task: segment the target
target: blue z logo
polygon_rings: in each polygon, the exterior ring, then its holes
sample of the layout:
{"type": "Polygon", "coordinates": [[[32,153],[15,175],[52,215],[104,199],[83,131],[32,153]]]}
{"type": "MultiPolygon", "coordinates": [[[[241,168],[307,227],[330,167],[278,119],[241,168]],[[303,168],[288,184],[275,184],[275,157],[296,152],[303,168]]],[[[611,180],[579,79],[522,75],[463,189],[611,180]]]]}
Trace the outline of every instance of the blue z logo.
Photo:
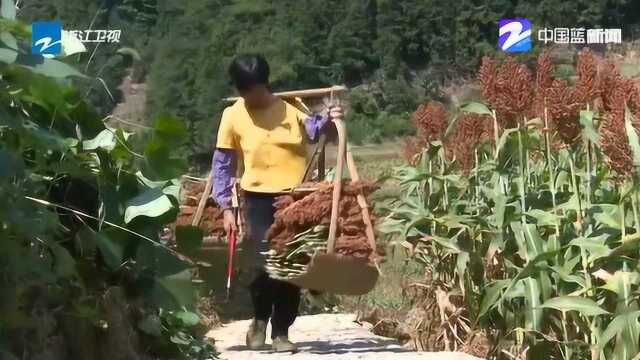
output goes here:
{"type": "Polygon", "coordinates": [[[499,22],[499,46],[502,51],[509,52],[526,52],[531,50],[532,42],[531,38],[532,30],[532,26],[530,21],[526,19],[501,19],[499,22]]]}
{"type": "Polygon", "coordinates": [[[32,25],[32,54],[45,55],[51,56],[60,54],[62,51],[62,27],[60,21],[53,21],[51,22],[34,22],[32,25]]]}

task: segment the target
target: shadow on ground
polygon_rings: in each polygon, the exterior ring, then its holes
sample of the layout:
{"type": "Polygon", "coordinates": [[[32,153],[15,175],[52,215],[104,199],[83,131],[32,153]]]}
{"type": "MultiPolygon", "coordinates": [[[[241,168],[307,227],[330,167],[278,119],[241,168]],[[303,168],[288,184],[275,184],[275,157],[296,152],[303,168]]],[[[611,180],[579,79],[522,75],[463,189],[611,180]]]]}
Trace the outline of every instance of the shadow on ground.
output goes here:
{"type": "MultiPolygon", "coordinates": [[[[338,343],[330,341],[309,341],[295,342],[301,352],[323,355],[327,354],[366,353],[385,352],[402,353],[410,351],[399,346],[396,341],[392,339],[384,340],[360,338],[354,338],[345,343],[338,343]]],[[[242,351],[249,350],[245,345],[228,347],[227,351],[242,351]]],[[[273,353],[268,346],[264,350],[258,352],[269,353],[273,353]]]]}

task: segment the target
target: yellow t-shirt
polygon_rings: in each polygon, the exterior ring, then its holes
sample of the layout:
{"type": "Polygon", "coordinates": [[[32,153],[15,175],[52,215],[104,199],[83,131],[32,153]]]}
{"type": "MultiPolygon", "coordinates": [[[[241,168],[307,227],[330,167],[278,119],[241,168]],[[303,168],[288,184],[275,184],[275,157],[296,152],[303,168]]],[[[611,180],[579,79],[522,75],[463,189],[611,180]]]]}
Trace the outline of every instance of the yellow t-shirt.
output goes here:
{"type": "Polygon", "coordinates": [[[244,171],[239,185],[245,190],[257,192],[273,193],[296,187],[302,180],[306,162],[306,155],[304,121],[306,114],[290,104],[280,99],[268,108],[258,111],[249,111],[245,106],[243,99],[239,99],[235,103],[224,110],[218,131],[217,142],[217,148],[235,149],[243,159],[244,171]]]}

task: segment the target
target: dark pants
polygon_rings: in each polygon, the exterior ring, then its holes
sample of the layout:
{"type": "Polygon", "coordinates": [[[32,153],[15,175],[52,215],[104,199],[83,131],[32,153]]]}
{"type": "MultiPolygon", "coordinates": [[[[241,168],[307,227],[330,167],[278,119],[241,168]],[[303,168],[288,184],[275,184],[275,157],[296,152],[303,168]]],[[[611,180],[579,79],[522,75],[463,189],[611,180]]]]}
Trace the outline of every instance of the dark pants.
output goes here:
{"type": "Polygon", "coordinates": [[[273,205],[276,195],[260,193],[245,192],[246,216],[248,231],[248,239],[244,243],[244,252],[252,258],[248,260],[252,267],[253,279],[249,287],[254,309],[254,315],[255,319],[267,321],[271,318],[272,332],[272,338],[288,335],[288,329],[293,323],[297,315],[300,301],[300,288],[290,283],[270,278],[264,269],[265,257],[262,253],[269,250],[269,245],[266,236],[266,232],[273,222],[275,209],[273,205]]]}

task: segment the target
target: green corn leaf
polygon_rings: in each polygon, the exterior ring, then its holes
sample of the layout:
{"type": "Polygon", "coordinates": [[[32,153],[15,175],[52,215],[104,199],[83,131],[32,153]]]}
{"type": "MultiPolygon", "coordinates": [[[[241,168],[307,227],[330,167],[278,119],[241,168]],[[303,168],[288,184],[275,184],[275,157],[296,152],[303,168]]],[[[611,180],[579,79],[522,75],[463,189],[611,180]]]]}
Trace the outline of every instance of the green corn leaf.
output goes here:
{"type": "Polygon", "coordinates": [[[538,226],[555,226],[556,224],[560,224],[560,217],[556,214],[554,212],[541,210],[542,209],[531,209],[524,213],[533,218],[538,226]]]}
{"type": "Polygon", "coordinates": [[[492,115],[491,111],[485,104],[477,102],[470,102],[461,107],[461,111],[466,112],[484,115],[492,115]]]}
{"type": "Polygon", "coordinates": [[[611,277],[605,281],[605,285],[599,287],[613,292],[623,299],[628,303],[632,302],[631,285],[638,285],[640,282],[640,273],[635,272],[621,271],[616,271],[611,277]]]}
{"type": "Polygon", "coordinates": [[[640,316],[640,311],[634,311],[628,313],[617,315],[609,324],[598,340],[598,344],[597,344],[600,348],[604,348],[610,340],[611,341],[617,335],[622,333],[625,329],[632,328],[636,328],[640,327],[640,323],[638,323],[638,319],[640,316]]]}
{"type": "Polygon", "coordinates": [[[527,277],[529,278],[523,279],[525,291],[526,315],[527,327],[532,330],[537,331],[541,330],[542,324],[543,311],[540,307],[541,303],[540,299],[541,295],[541,290],[539,282],[534,277],[527,277]]]}
{"type": "MultiPolygon", "coordinates": [[[[524,268],[520,269],[517,275],[510,280],[507,280],[507,289],[503,292],[498,292],[498,299],[490,303],[485,303],[483,299],[483,304],[487,307],[484,312],[489,310],[502,303],[505,297],[508,297],[511,291],[516,285],[521,280],[528,277],[537,272],[542,268],[540,264],[553,259],[560,253],[564,251],[565,247],[557,250],[544,252],[540,254],[530,261],[527,264],[524,268]]],[[[505,259],[505,263],[509,264],[508,259],[505,259]]],[[[516,268],[516,267],[512,265],[510,266],[516,268]]]]}
{"type": "Polygon", "coordinates": [[[572,240],[568,245],[573,246],[586,250],[588,258],[587,261],[590,264],[599,259],[611,255],[612,250],[605,244],[606,235],[602,235],[595,237],[579,237],[572,240]]]}
{"type": "Polygon", "coordinates": [[[497,280],[485,287],[481,302],[479,314],[478,316],[481,317],[494,307],[495,307],[498,301],[502,296],[502,292],[509,286],[510,280],[497,280]]]}
{"type": "Polygon", "coordinates": [[[507,141],[511,135],[512,134],[518,131],[518,129],[516,128],[505,129],[504,131],[501,135],[498,142],[496,156],[497,157],[500,153],[507,143],[507,141]]]}
{"type": "Polygon", "coordinates": [[[580,112],[580,123],[582,127],[583,136],[593,143],[599,144],[600,140],[600,136],[596,128],[595,128],[593,120],[594,116],[594,111],[589,111],[584,110],[580,112]]]}
{"type": "Polygon", "coordinates": [[[621,217],[620,208],[618,205],[610,204],[594,204],[589,211],[593,212],[593,216],[597,223],[613,229],[619,230],[621,227],[621,217]]]}
{"type": "Polygon", "coordinates": [[[572,311],[576,311],[585,316],[595,316],[609,314],[609,312],[599,307],[596,302],[588,298],[577,296],[561,296],[559,297],[551,298],[541,305],[542,308],[548,308],[558,310],[563,312],[572,311]]]}

